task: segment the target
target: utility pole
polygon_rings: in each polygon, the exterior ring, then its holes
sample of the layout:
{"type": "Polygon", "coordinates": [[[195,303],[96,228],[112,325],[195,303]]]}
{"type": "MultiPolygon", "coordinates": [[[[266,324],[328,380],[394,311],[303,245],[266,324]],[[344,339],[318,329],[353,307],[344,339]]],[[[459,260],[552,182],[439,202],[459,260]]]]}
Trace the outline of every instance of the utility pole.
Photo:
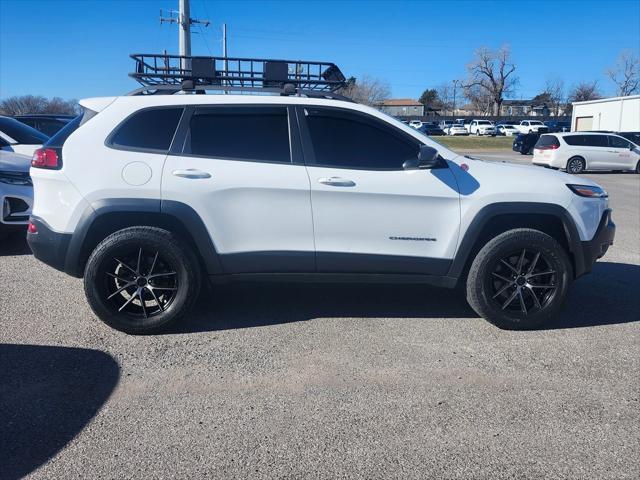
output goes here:
{"type": "Polygon", "coordinates": [[[227,27],[226,23],[223,23],[222,34],[223,34],[222,43],[223,50],[224,64],[224,73],[226,77],[228,69],[227,54],[227,27]]]}
{"type": "MultiPolygon", "coordinates": [[[[206,27],[211,23],[207,20],[194,19],[190,17],[190,5],[189,0],[179,0],[179,11],[170,10],[168,17],[163,16],[162,9],[160,12],[160,23],[176,23],[179,27],[179,55],[182,57],[191,57],[191,24],[201,24],[206,27]]],[[[191,70],[191,63],[189,58],[182,58],[180,64],[182,70],[191,70]]]]}
{"type": "Polygon", "coordinates": [[[456,115],[455,110],[456,112],[456,95],[457,87],[460,85],[462,85],[462,81],[460,80],[454,80],[452,81],[453,85],[453,113],[454,117],[456,115]]]}

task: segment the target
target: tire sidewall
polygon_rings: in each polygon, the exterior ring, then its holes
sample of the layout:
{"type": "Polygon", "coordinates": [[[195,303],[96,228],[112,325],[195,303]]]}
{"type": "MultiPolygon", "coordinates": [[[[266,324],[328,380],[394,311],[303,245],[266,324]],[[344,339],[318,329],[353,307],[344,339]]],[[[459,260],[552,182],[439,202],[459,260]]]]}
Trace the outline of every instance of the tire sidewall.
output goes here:
{"type": "Polygon", "coordinates": [[[574,174],[578,174],[582,173],[585,169],[585,161],[578,157],[573,157],[568,160],[567,165],[567,173],[574,174]],[[571,168],[571,166],[573,162],[578,162],[580,166],[579,170],[575,171],[571,168]]]}

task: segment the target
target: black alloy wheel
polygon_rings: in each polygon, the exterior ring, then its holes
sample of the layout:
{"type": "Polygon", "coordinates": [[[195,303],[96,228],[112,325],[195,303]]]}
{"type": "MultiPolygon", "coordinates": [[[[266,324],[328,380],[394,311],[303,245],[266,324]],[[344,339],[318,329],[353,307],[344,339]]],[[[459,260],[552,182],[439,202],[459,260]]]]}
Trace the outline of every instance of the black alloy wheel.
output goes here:
{"type": "Polygon", "coordinates": [[[541,310],[552,302],[557,289],[556,271],[552,268],[551,264],[539,250],[523,248],[520,252],[515,251],[502,258],[494,265],[490,276],[487,280],[492,299],[500,309],[513,313],[517,313],[526,316],[541,310]]]}

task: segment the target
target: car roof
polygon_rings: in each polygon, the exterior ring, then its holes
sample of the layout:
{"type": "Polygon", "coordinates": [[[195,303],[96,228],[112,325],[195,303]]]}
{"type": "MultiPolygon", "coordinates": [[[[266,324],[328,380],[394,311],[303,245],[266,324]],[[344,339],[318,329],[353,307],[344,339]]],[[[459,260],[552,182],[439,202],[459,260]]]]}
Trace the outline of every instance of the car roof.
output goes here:
{"type": "Polygon", "coordinates": [[[564,132],[548,133],[548,135],[566,136],[575,135],[592,135],[615,134],[612,132],[595,132],[579,131],[575,131],[573,132],[564,132]]]}

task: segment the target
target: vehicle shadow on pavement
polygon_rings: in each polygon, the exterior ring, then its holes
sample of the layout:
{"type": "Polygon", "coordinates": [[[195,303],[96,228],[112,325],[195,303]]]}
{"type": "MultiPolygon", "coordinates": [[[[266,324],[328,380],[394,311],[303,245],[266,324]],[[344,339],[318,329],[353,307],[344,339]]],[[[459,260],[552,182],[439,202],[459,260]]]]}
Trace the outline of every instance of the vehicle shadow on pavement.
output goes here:
{"type": "Polygon", "coordinates": [[[52,458],[85,427],[107,400],[118,383],[120,369],[116,361],[107,353],[87,349],[50,346],[0,344],[0,477],[7,479],[22,478],[52,458]]]}
{"type": "Polygon", "coordinates": [[[298,284],[280,283],[239,283],[230,285],[214,286],[212,294],[203,295],[193,313],[165,333],[181,333],[246,328],[312,320],[316,318],[348,317],[379,318],[465,318],[478,316],[466,303],[463,291],[435,288],[423,285],[347,284],[302,283],[298,284]]]}
{"type": "MultiPolygon", "coordinates": [[[[187,333],[256,327],[334,317],[377,318],[435,318],[477,318],[478,316],[468,305],[462,290],[443,289],[421,285],[305,284],[251,283],[215,286],[213,292],[203,295],[193,313],[165,333],[187,333]]],[[[640,297],[632,293],[640,281],[640,266],[620,263],[599,262],[594,265],[592,274],[579,279],[573,284],[567,301],[559,317],[541,329],[561,329],[625,323],[640,321],[640,297]]]]}
{"type": "Polygon", "coordinates": [[[26,241],[25,233],[15,233],[5,238],[0,239],[0,256],[29,255],[32,253],[26,241]]]}
{"type": "Polygon", "coordinates": [[[640,285],[640,266],[631,264],[605,262],[599,261],[593,265],[592,273],[578,279],[571,287],[567,301],[559,317],[550,324],[547,329],[573,328],[626,323],[640,321],[640,297],[637,292],[640,285]]]}

